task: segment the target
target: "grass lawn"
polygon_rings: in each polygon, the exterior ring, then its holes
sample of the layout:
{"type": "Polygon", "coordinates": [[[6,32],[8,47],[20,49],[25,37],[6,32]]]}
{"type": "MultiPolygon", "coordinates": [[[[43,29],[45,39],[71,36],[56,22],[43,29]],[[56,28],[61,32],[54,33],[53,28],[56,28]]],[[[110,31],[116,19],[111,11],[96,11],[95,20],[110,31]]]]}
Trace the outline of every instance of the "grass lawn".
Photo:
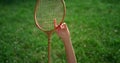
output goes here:
{"type": "MultiPolygon", "coordinates": [[[[65,0],[67,8],[67,14],[65,18],[65,22],[66,22],[70,30],[72,43],[74,48],[78,63],[120,63],[120,0],[65,0]]],[[[47,58],[47,40],[46,35],[35,26],[33,15],[35,3],[35,0],[1,0],[0,3],[0,63],[47,63],[48,59],[47,58]]],[[[52,59],[53,63],[66,63],[66,59],[65,50],[62,42],[56,34],[53,34],[52,39],[52,59]]]]}

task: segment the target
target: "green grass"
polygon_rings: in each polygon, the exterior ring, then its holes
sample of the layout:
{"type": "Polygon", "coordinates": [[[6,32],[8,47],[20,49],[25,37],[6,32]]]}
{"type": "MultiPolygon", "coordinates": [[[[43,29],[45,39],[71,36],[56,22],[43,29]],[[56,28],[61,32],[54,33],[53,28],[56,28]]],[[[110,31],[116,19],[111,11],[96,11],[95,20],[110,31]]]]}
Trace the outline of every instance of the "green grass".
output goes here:
{"type": "MultiPolygon", "coordinates": [[[[65,20],[69,28],[71,35],[72,43],[76,54],[77,60],[78,63],[120,63],[120,1],[118,0],[70,0],[65,0],[66,2],[67,10],[67,14],[65,20]]],[[[47,63],[47,40],[46,35],[35,26],[33,15],[34,8],[35,4],[35,0],[29,0],[27,1],[23,0],[19,1],[11,0],[12,1],[6,0],[1,0],[0,3],[0,63],[47,63]]],[[[53,63],[66,63],[66,59],[65,52],[62,41],[57,36],[55,33],[52,37],[52,57],[53,63]]]]}

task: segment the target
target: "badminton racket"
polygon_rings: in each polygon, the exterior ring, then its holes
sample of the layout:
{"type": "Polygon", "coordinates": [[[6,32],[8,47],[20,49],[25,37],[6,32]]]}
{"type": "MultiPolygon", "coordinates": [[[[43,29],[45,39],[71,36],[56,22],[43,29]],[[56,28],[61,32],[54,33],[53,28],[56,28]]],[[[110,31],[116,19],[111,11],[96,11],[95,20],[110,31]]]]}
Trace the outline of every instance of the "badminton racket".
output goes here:
{"type": "Polygon", "coordinates": [[[51,57],[51,51],[50,53],[51,47],[51,41],[50,43],[52,33],[55,31],[54,25],[53,22],[56,18],[56,22],[58,23],[58,27],[63,23],[66,13],[66,8],[64,0],[36,0],[36,3],[34,13],[34,20],[37,27],[41,30],[47,34],[48,38],[48,63],[52,62],[50,61],[51,59],[50,55],[51,57]]]}

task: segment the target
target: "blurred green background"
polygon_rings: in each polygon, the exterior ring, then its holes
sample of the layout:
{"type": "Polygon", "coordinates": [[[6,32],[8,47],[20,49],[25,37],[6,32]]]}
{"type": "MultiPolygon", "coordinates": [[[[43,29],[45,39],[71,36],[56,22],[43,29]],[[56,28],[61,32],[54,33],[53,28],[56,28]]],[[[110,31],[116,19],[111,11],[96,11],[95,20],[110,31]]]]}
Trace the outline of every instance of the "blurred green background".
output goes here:
{"type": "MultiPolygon", "coordinates": [[[[72,43],[74,48],[78,63],[120,63],[120,0],[65,0],[67,8],[67,14],[65,20],[69,28],[71,35],[72,43]]],[[[0,0],[0,63],[47,63],[48,59],[47,58],[47,39],[46,35],[35,26],[33,15],[35,3],[37,1],[33,0],[0,0]]],[[[53,63],[67,63],[66,61],[65,50],[62,42],[56,34],[53,34],[52,39],[52,59],[53,63]]]]}

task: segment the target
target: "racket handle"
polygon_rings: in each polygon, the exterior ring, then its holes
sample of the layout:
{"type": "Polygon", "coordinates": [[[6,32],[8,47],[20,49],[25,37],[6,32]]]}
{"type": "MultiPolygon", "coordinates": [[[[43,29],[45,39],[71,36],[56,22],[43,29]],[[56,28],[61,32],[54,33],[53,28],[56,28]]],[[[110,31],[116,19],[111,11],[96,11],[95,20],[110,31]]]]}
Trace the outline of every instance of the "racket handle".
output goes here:
{"type": "Polygon", "coordinates": [[[52,34],[48,35],[48,63],[51,63],[51,35],[52,34]]]}

